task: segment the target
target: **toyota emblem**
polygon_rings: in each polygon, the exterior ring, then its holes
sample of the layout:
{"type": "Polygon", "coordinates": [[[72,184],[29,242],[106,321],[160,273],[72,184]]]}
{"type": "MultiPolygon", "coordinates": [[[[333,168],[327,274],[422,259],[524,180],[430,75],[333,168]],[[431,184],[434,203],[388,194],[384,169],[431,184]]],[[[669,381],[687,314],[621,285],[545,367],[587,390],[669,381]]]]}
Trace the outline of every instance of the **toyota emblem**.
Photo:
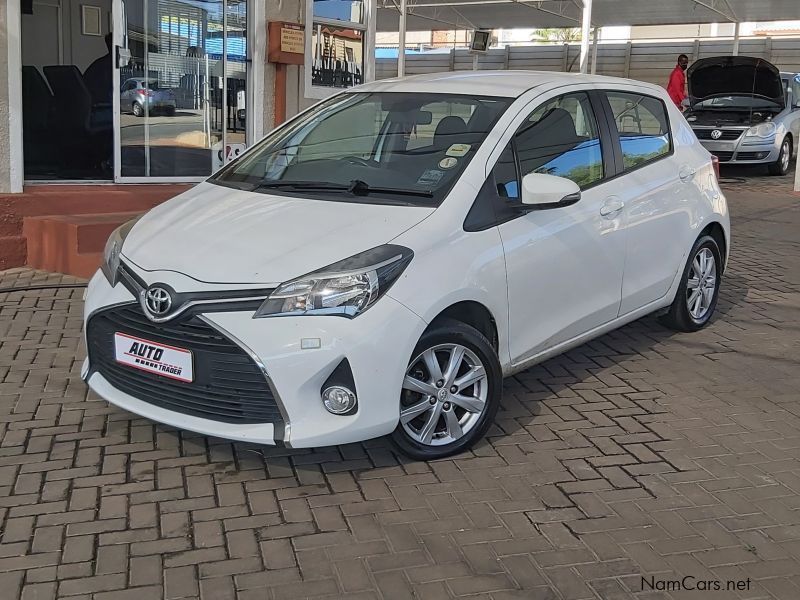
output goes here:
{"type": "Polygon", "coordinates": [[[717,129],[715,129],[710,134],[712,139],[716,140],[720,139],[722,135],[722,131],[717,129]]]}
{"type": "Polygon", "coordinates": [[[172,306],[173,301],[171,293],[162,287],[158,286],[153,286],[148,288],[145,294],[145,304],[147,311],[151,313],[154,317],[159,317],[167,314],[172,306]]]}

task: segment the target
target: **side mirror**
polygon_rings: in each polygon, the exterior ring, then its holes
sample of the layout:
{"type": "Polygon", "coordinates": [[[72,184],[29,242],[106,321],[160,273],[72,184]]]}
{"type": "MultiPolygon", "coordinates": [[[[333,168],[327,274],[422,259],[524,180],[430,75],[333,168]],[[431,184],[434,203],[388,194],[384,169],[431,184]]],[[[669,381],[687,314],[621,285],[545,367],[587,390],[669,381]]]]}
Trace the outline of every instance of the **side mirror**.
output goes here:
{"type": "Polygon", "coordinates": [[[581,192],[579,186],[571,180],[565,178],[546,174],[532,173],[522,177],[522,187],[521,200],[524,207],[531,210],[562,207],[571,205],[579,201],[581,197],[581,192]]]}

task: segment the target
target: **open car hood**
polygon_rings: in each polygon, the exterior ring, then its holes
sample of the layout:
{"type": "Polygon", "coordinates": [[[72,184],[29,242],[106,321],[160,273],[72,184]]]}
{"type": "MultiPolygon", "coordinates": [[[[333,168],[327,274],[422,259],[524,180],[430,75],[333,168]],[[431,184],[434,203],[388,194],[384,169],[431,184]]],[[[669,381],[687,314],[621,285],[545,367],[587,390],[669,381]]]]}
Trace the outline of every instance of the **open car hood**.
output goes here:
{"type": "Polygon", "coordinates": [[[784,109],[785,105],[784,90],[779,70],[769,62],[759,58],[743,56],[720,56],[701,59],[692,64],[687,73],[688,91],[692,104],[714,97],[731,95],[740,96],[754,96],[767,99],[784,109]]]}

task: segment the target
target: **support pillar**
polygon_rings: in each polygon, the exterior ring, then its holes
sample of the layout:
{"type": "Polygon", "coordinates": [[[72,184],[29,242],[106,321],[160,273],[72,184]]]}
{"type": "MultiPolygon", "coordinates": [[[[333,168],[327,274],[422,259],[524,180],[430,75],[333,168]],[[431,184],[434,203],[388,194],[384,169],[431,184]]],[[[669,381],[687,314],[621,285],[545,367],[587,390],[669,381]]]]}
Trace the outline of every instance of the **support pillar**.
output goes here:
{"type": "Polygon", "coordinates": [[[592,0],[583,0],[582,24],[581,33],[580,67],[580,72],[586,74],[589,68],[589,39],[591,26],[592,8],[592,0]]]}
{"type": "Polygon", "coordinates": [[[406,24],[407,0],[401,0],[400,4],[399,27],[398,59],[397,62],[397,77],[404,77],[405,73],[405,56],[406,34],[406,24]]]}
{"type": "Polygon", "coordinates": [[[739,53],[740,35],[740,24],[737,20],[734,27],[734,35],[732,55],[737,57],[739,53]]]}

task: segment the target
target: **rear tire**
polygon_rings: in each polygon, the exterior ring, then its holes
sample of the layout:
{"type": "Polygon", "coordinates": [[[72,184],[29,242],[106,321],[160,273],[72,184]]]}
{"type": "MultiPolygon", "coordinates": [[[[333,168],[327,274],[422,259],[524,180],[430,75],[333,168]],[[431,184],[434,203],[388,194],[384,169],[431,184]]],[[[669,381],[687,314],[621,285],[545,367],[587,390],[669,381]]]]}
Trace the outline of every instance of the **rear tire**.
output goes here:
{"type": "Polygon", "coordinates": [[[668,313],[660,318],[662,324],[677,331],[692,332],[701,329],[710,321],[716,307],[721,280],[722,270],[721,252],[717,243],[713,237],[704,234],[695,242],[683,271],[677,293],[668,313]]]}
{"type": "Polygon", "coordinates": [[[782,142],[778,158],[775,162],[768,165],[768,170],[771,175],[776,176],[783,176],[789,173],[792,153],[792,141],[787,135],[782,142]]]}
{"type": "Polygon", "coordinates": [[[139,117],[145,116],[144,115],[144,110],[142,105],[138,102],[134,102],[132,106],[132,111],[134,116],[139,117]]]}
{"type": "Polygon", "coordinates": [[[418,460],[430,460],[443,458],[467,450],[483,437],[493,421],[502,397],[502,370],[496,353],[488,339],[475,329],[461,322],[447,319],[442,321],[441,325],[424,333],[414,350],[400,396],[400,420],[391,437],[398,450],[409,457],[418,460]]]}

